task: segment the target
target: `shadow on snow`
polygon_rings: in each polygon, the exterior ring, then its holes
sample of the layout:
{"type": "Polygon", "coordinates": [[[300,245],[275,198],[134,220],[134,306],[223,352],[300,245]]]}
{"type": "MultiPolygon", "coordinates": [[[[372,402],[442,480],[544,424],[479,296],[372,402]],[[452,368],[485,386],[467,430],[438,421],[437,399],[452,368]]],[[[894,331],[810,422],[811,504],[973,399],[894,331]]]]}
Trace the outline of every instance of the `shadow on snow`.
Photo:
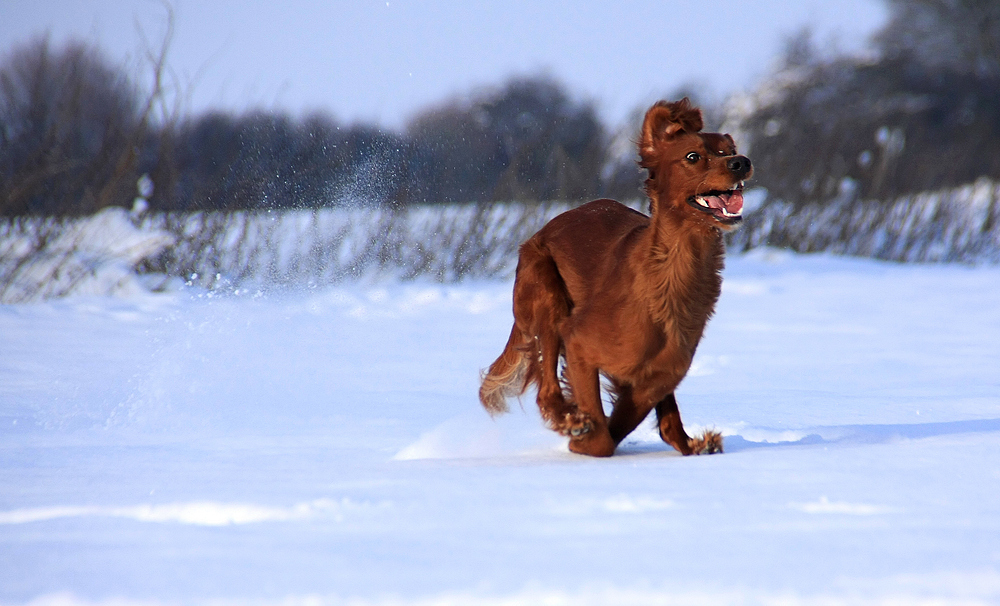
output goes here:
{"type": "Polygon", "coordinates": [[[807,446],[823,444],[883,444],[901,440],[910,440],[960,434],[994,432],[1000,431],[1000,419],[983,419],[960,421],[904,424],[871,424],[819,427],[807,430],[807,434],[798,440],[778,441],[751,441],[739,435],[724,436],[726,452],[738,452],[749,449],[794,446],[807,446]]]}

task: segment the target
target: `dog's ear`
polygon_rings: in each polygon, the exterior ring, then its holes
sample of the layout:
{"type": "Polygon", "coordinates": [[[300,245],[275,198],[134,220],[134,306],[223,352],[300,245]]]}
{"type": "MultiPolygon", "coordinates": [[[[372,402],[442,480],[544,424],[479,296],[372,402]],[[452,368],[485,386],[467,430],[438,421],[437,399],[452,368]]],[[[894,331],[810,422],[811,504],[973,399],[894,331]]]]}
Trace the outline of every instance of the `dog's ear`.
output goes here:
{"type": "Polygon", "coordinates": [[[686,97],[679,101],[673,102],[659,101],[648,110],[644,119],[639,147],[641,163],[644,167],[652,158],[660,144],[682,132],[696,133],[703,129],[703,121],[700,109],[693,107],[689,99],[686,97]]]}

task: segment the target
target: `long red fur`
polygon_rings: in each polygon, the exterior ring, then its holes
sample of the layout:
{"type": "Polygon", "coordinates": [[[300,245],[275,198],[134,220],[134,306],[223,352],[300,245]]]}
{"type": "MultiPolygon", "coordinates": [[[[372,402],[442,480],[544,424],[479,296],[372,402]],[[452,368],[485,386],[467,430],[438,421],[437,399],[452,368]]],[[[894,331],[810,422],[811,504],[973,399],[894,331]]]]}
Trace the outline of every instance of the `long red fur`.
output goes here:
{"type": "Polygon", "coordinates": [[[507,411],[506,398],[522,394],[532,384],[538,389],[537,402],[545,423],[552,429],[569,437],[572,452],[609,457],[618,445],[654,409],[662,439],[684,454],[722,451],[721,435],[713,433],[691,440],[683,427],[673,392],[690,367],[697,346],[720,293],[724,250],[722,235],[730,222],[691,203],[696,195],[737,189],[752,172],[748,158],[738,156],[731,136],[702,133],[702,113],[685,99],[674,103],[658,102],[646,114],[638,144],[641,166],[649,172],[646,185],[651,217],[611,200],[596,200],[557,216],[521,246],[514,287],[514,325],[504,351],[483,375],[479,399],[491,415],[507,411]],[[608,418],[601,403],[600,379],[603,375],[611,392],[614,410],[608,418]]]}

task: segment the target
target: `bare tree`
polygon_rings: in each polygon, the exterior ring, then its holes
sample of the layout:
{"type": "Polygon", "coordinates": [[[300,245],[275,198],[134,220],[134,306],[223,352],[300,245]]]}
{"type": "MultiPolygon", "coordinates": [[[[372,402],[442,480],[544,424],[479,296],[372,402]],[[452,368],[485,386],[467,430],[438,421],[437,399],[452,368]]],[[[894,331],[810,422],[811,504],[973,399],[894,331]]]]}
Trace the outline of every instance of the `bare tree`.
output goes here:
{"type": "Polygon", "coordinates": [[[0,71],[0,175],[0,210],[8,215],[65,213],[72,214],[90,213],[115,198],[115,179],[122,171],[122,159],[128,156],[137,129],[142,128],[139,97],[134,85],[95,50],[80,43],[71,43],[55,52],[44,37],[14,51],[0,71]]]}
{"type": "Polygon", "coordinates": [[[129,206],[134,197],[144,155],[157,138],[152,119],[155,111],[166,117],[163,92],[167,55],[172,36],[173,14],[167,4],[167,32],[158,48],[146,47],[151,86],[144,93],[122,66],[113,65],[98,49],[81,42],[70,42],[56,49],[45,36],[14,49],[0,63],[0,214],[9,216],[39,214],[81,215],[112,205],[129,206]]]}

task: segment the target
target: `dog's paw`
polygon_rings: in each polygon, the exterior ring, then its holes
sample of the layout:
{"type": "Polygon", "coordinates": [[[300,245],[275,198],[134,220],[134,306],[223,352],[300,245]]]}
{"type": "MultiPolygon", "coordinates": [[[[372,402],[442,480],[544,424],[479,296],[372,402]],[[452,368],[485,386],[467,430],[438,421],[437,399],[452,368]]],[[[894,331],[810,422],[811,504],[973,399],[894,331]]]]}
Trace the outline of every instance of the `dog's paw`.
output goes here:
{"type": "Polygon", "coordinates": [[[585,414],[578,411],[573,413],[566,413],[560,427],[558,432],[573,439],[580,439],[584,437],[592,431],[594,426],[589,417],[585,414]]]}
{"type": "Polygon", "coordinates": [[[705,430],[700,436],[690,439],[688,444],[692,451],[692,454],[710,454],[723,453],[723,439],[721,433],[713,430],[705,430]]]}

